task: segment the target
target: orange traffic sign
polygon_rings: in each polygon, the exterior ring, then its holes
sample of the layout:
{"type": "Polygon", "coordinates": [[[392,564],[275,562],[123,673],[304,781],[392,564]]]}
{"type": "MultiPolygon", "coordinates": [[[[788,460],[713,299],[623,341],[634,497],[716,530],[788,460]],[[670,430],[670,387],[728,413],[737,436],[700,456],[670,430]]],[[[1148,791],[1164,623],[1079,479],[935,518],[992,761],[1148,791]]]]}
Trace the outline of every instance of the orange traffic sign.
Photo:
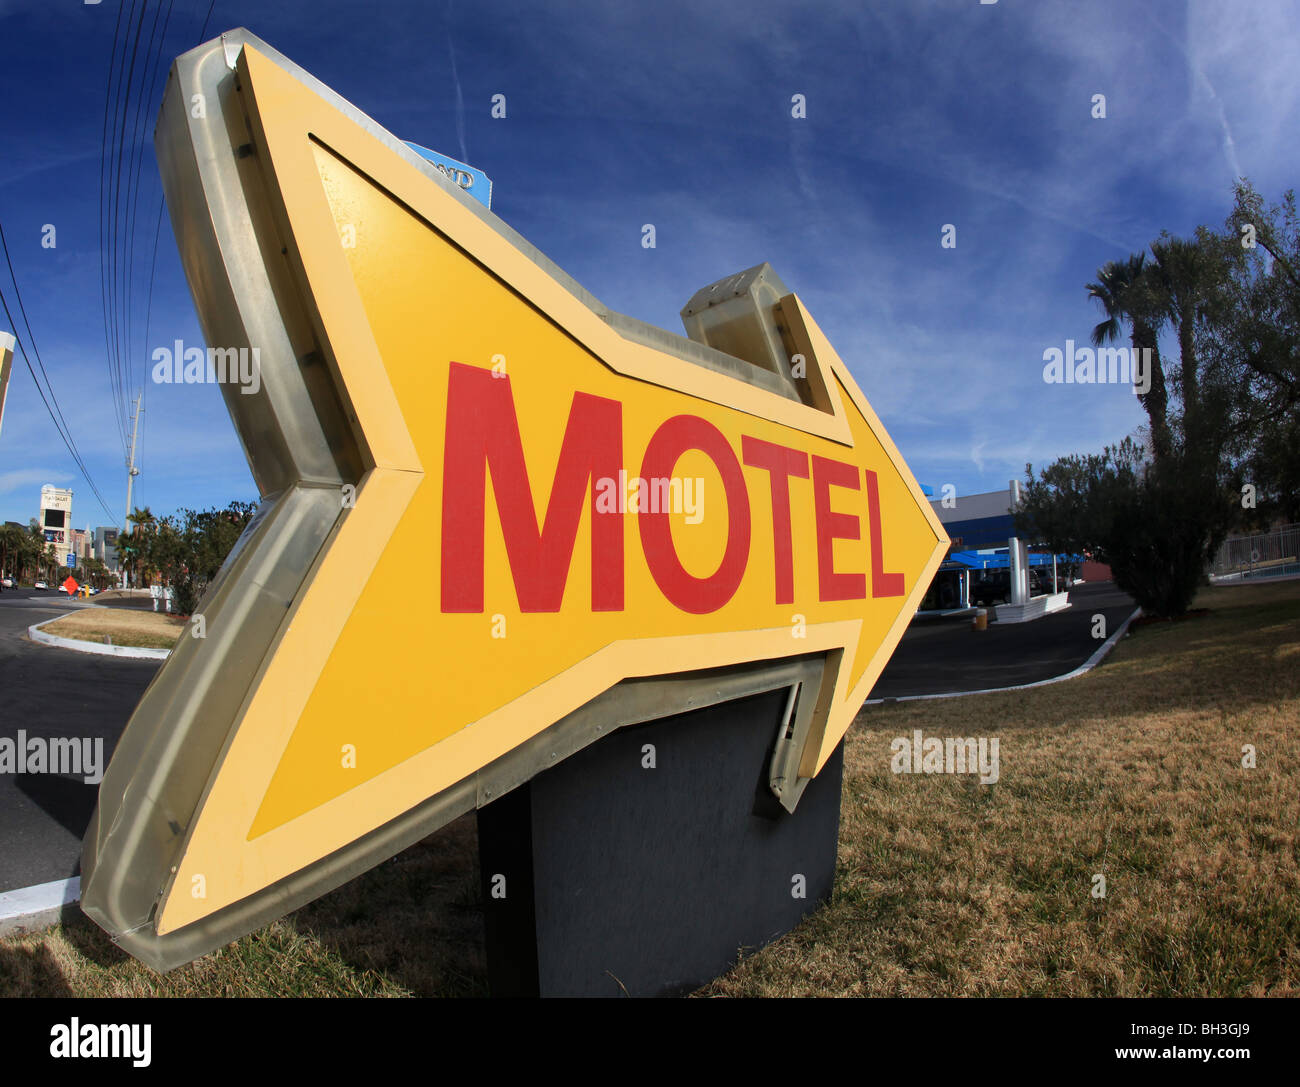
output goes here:
{"type": "Polygon", "coordinates": [[[70,575],[62,582],[62,586],[67,594],[71,597],[75,595],[79,588],[78,582],[70,575]]]}
{"type": "Polygon", "coordinates": [[[237,196],[246,203],[203,253],[224,260],[229,294],[178,239],[210,344],[237,314],[244,328],[272,326],[253,307],[274,296],[279,340],[220,345],[261,349],[258,390],[223,389],[266,499],[221,582],[201,605],[207,637],[182,640],[128,727],[87,840],[85,908],[140,956],[166,966],[201,952],[399,848],[403,821],[437,809],[421,826],[498,796],[565,753],[552,730],[620,683],[788,660],[817,662],[792,763],[804,783],[830,758],[912,616],[948,545],[942,527],[855,380],[797,295],[784,293],[767,313],[789,349],[782,376],[609,312],[501,222],[437,176],[410,150],[250,35],[238,31],[180,61],[158,127],[170,208],[237,196]],[[186,105],[226,78],[234,96],[202,121],[186,105]],[[194,168],[192,147],[215,148],[225,175],[194,168]],[[132,779],[170,783],[166,803],[132,779]],[[339,860],[378,839],[363,860],[339,860]],[[253,240],[242,252],[221,233],[253,240]]]}

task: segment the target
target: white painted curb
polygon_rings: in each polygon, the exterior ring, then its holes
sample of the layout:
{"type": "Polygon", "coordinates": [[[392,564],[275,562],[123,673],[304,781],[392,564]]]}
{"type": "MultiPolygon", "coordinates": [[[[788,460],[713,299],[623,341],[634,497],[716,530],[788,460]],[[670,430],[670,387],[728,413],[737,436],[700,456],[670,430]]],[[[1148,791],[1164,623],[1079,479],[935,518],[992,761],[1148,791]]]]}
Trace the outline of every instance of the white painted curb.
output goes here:
{"type": "Polygon", "coordinates": [[[40,629],[48,623],[57,622],[57,618],[33,625],[28,628],[28,636],[34,641],[79,652],[139,659],[167,659],[171,650],[140,647],[120,646],[70,639],[47,633],[40,629]]]}
{"type": "Polygon", "coordinates": [[[1300,574],[1292,574],[1262,577],[1245,577],[1237,575],[1210,575],[1210,582],[1215,587],[1231,587],[1278,583],[1296,580],[1300,579],[1300,574]]]}
{"type": "Polygon", "coordinates": [[[79,901],[80,893],[80,877],[69,878],[0,893],[0,935],[10,935],[43,930],[60,921],[66,907],[79,901]]]}
{"type": "Polygon", "coordinates": [[[867,700],[863,705],[879,705],[888,703],[963,697],[971,695],[985,694],[1028,689],[1062,682],[1082,675],[1096,667],[1109,653],[1131,624],[1141,613],[1141,607],[1135,609],[1119,628],[1080,666],[1066,674],[1031,683],[995,688],[934,694],[904,696],[867,700]]]}

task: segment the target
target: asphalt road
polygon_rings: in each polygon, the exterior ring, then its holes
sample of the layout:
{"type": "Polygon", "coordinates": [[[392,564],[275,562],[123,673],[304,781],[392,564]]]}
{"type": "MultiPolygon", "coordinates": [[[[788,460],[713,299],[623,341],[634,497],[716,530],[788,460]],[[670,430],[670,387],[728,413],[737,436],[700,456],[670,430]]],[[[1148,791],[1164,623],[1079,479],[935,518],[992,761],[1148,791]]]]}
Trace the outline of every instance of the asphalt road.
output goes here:
{"type": "MultiPolygon", "coordinates": [[[[21,589],[0,592],[0,736],[16,740],[19,728],[29,736],[102,739],[105,766],[135,706],[161,662],[85,654],[31,642],[26,636],[27,626],[88,605],[57,594],[21,589]]],[[[910,627],[870,696],[874,698],[1008,686],[1063,675],[1085,661],[1101,643],[1092,635],[1093,615],[1104,614],[1108,635],[1132,612],[1134,602],[1108,584],[1072,588],[1070,610],[1031,623],[991,626],[986,632],[971,632],[969,619],[917,622],[910,627]]],[[[66,775],[0,773],[0,891],[78,875],[81,842],[96,801],[96,786],[66,775]]]]}
{"type": "MultiPolygon", "coordinates": [[[[0,736],[16,741],[20,728],[28,736],[102,739],[105,766],[134,707],[161,663],[79,653],[31,642],[25,635],[28,626],[86,606],[57,593],[19,589],[0,592],[0,736]]],[[[0,891],[78,875],[81,841],[96,802],[97,788],[78,777],[52,774],[0,773],[0,891]]]]}
{"type": "Polygon", "coordinates": [[[1137,606],[1130,597],[1108,583],[1074,585],[1070,590],[1070,609],[1031,622],[1012,624],[991,623],[986,631],[973,632],[970,617],[912,622],[869,697],[874,699],[1016,686],[1066,674],[1086,661],[1104,640],[1093,637],[1094,615],[1104,615],[1106,637],[1115,631],[1137,606]]]}

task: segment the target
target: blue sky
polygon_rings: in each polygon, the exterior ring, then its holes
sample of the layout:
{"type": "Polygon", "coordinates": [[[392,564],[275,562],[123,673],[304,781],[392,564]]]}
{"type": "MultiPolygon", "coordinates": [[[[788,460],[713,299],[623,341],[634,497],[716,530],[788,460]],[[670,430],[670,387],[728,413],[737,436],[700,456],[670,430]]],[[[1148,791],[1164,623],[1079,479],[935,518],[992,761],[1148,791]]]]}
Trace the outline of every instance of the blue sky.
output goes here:
{"type": "MultiPolygon", "coordinates": [[[[1291,53],[1300,25],[1298,0],[853,0],[847,3],[558,3],[548,4],[216,0],[207,37],[244,25],[397,134],[475,164],[494,178],[494,211],[613,308],[680,332],[679,308],[700,285],[765,260],[799,293],[848,364],[920,481],[966,494],[1002,488],[1025,467],[1117,440],[1144,421],[1134,395],[1122,386],[1050,386],[1042,382],[1043,351],[1086,338],[1098,315],[1083,289],[1103,263],[1141,249],[1165,228],[1179,235],[1226,218],[1234,177],[1244,173],[1271,202],[1297,182],[1300,70],[1291,53]],[[491,97],[506,94],[507,119],[490,117],[491,97]],[[641,248],[643,223],[656,224],[657,248],[641,248]],[[957,226],[957,248],[940,247],[943,224],[957,226]],[[805,95],[807,118],[791,117],[791,95],[805,95]],[[1106,119],[1091,117],[1093,94],[1106,95],[1106,119]]],[[[124,420],[111,392],[100,281],[100,163],[107,76],[119,11],[116,0],[0,0],[0,215],[39,350],[80,452],[118,523],[125,507],[124,420]],[[56,248],[40,245],[46,223],[56,226],[56,248]]],[[[146,385],[135,502],[161,513],[257,497],[239,443],[215,387],[146,385]]],[[[135,392],[148,380],[148,352],[173,341],[202,342],[165,215],[146,340],[145,315],[159,189],[150,135],[167,65],[196,42],[209,0],[173,0],[164,53],[136,70],[155,79],[143,113],[140,202],[131,260],[131,288],[115,317],[131,321],[135,392]]],[[[17,359],[0,439],[0,520],[34,517],[42,482],[73,488],[75,526],[110,524],[61,442],[21,361],[17,359]]]]}

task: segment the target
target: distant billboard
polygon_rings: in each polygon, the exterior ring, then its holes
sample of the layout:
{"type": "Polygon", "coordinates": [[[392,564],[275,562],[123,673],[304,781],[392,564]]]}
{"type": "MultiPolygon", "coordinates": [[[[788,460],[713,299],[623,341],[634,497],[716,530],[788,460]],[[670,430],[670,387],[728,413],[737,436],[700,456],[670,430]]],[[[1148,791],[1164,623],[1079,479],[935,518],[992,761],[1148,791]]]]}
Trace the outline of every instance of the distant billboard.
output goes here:
{"type": "Polygon", "coordinates": [[[72,491],[47,484],[42,487],[40,501],[39,523],[47,542],[58,544],[67,543],[67,532],[71,522],[72,491]]]}

